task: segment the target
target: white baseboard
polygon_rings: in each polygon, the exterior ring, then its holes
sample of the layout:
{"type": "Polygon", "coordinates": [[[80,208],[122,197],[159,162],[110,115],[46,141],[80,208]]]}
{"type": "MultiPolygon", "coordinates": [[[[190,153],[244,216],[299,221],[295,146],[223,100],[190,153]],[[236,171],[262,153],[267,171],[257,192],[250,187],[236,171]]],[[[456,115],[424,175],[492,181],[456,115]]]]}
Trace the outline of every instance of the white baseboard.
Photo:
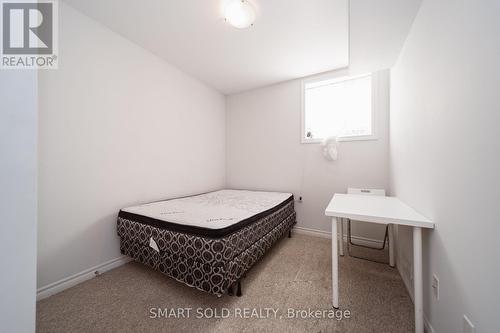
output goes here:
{"type": "MultiPolygon", "coordinates": [[[[411,299],[412,303],[414,303],[414,293],[412,279],[410,275],[412,274],[412,268],[408,262],[403,262],[406,260],[399,256],[397,258],[397,265],[398,271],[400,275],[404,285],[411,299]]],[[[430,322],[424,312],[424,329],[426,333],[433,333],[435,332],[430,322]]]]}
{"type": "Polygon", "coordinates": [[[132,260],[132,259],[126,256],[120,256],[120,257],[110,260],[106,262],[90,268],[78,273],[42,287],[37,290],[37,300],[40,300],[46,298],[76,285],[92,278],[100,274],[120,266],[132,260]]]}
{"type": "Polygon", "coordinates": [[[331,233],[329,232],[313,229],[301,227],[299,226],[295,226],[292,232],[296,232],[297,234],[301,234],[318,237],[322,238],[331,239],[331,233]]]}
{"type": "MultiPolygon", "coordinates": [[[[413,291],[411,287],[409,285],[410,283],[404,278],[402,273],[398,270],[400,274],[408,293],[413,304],[414,302],[413,295],[413,291]]],[[[424,312],[424,331],[427,333],[435,333],[435,332],[430,322],[424,312]]]]}
{"type": "Polygon", "coordinates": [[[435,333],[435,332],[427,317],[424,314],[424,331],[427,333],[435,333]]]}
{"type": "MultiPolygon", "coordinates": [[[[330,232],[297,226],[296,225],[293,229],[296,233],[301,234],[317,237],[331,239],[331,232],[330,232]]],[[[359,236],[352,235],[352,239],[354,239],[358,244],[368,246],[381,246],[383,241],[363,237],[359,236]]],[[[344,241],[347,241],[347,235],[343,235],[344,241]]]]}

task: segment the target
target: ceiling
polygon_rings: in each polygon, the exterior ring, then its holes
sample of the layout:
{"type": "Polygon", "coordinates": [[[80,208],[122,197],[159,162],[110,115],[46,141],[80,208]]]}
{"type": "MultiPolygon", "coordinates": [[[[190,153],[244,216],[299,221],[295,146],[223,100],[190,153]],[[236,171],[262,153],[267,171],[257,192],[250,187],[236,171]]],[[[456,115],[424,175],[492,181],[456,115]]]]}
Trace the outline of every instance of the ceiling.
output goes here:
{"type": "Polygon", "coordinates": [[[223,16],[224,0],[65,0],[72,6],[172,64],[225,94],[231,94],[291,79],[348,66],[349,55],[348,0],[249,0],[257,9],[256,21],[253,27],[241,30],[232,27],[224,22],[223,16]]]}

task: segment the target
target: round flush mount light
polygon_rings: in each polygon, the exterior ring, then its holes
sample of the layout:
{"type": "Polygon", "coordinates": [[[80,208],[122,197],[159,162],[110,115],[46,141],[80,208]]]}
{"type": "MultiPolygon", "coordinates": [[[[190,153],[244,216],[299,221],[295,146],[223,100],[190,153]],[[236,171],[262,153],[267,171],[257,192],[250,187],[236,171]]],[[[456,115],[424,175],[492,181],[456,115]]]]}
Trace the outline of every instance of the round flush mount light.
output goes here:
{"type": "Polygon", "coordinates": [[[233,0],[228,2],[225,8],[224,12],[224,16],[225,20],[233,26],[237,28],[242,29],[252,26],[255,20],[255,10],[253,6],[249,2],[245,0],[233,0]]]}

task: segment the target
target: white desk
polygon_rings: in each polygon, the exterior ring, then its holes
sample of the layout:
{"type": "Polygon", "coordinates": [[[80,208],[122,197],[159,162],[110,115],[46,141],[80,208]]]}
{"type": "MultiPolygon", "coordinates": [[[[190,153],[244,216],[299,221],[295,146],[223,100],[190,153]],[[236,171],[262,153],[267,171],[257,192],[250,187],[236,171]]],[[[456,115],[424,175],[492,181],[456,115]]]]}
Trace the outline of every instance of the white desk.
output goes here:
{"type": "Polygon", "coordinates": [[[341,218],[346,218],[366,222],[385,224],[394,224],[410,226],[413,228],[413,248],[414,270],[414,297],[415,319],[415,333],[424,333],[423,318],[422,256],[422,228],[434,228],[434,224],[429,220],[395,197],[373,196],[346,194],[335,194],[325,211],[325,215],[333,217],[332,220],[332,285],[333,307],[339,308],[338,269],[337,222],[341,223],[341,218]]]}

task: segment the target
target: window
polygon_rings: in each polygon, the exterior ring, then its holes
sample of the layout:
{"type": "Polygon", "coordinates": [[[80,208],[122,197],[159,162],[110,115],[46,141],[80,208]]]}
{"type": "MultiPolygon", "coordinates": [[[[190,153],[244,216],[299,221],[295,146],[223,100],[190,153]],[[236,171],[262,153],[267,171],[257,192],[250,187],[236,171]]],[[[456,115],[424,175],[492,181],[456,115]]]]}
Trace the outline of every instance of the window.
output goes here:
{"type": "Polygon", "coordinates": [[[321,142],[325,137],[336,136],[343,140],[358,140],[375,139],[373,124],[374,120],[372,109],[372,74],[362,76],[308,80],[303,82],[302,131],[302,143],[309,143],[321,142]]]}

